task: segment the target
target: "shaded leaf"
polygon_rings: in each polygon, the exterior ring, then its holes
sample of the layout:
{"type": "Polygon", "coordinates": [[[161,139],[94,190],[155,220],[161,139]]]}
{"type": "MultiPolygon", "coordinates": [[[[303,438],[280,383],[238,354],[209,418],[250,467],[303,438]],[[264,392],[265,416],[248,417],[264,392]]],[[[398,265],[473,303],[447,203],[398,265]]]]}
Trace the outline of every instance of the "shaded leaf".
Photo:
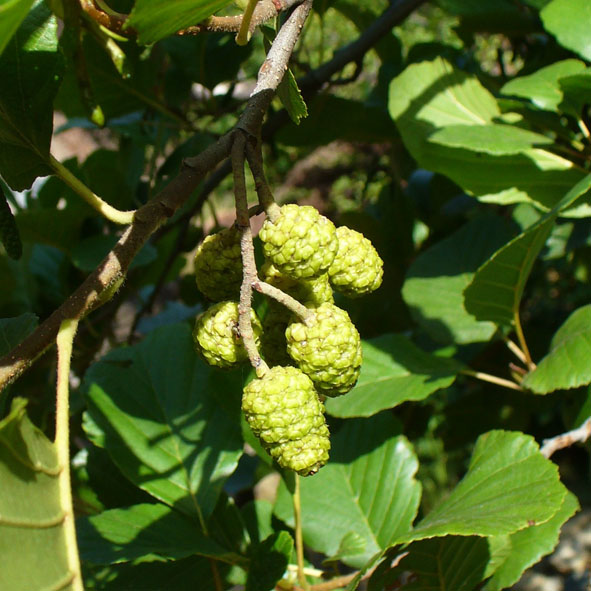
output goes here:
{"type": "Polygon", "coordinates": [[[386,334],[362,343],[364,359],[358,383],[347,395],[326,399],[326,409],[329,414],[340,417],[367,417],[410,400],[422,400],[437,390],[448,387],[453,383],[460,368],[459,364],[451,360],[430,354],[417,347],[406,336],[399,334],[386,334]]]}
{"type": "Polygon", "coordinates": [[[217,562],[215,572],[210,560],[202,557],[188,557],[180,560],[165,563],[157,562],[134,564],[129,563],[111,566],[106,572],[104,570],[92,579],[88,576],[84,577],[88,588],[98,591],[166,591],[194,591],[198,589],[208,590],[215,589],[220,577],[224,576],[229,567],[217,562]],[[89,579],[92,585],[88,585],[89,579]]]}
{"type": "Polygon", "coordinates": [[[475,446],[467,473],[446,499],[425,517],[412,531],[397,540],[403,542],[448,535],[473,535],[488,536],[510,534],[534,524],[544,523],[552,518],[560,508],[568,491],[560,481],[557,466],[540,453],[538,445],[532,437],[519,432],[491,431],[479,437],[475,446]]]}
{"type": "Polygon", "coordinates": [[[15,591],[30,591],[34,589],[71,589],[72,574],[68,563],[65,534],[63,525],[65,516],[60,495],[59,475],[61,471],[54,445],[30,421],[25,412],[26,401],[17,397],[13,402],[9,415],[0,422],[0,503],[0,588],[15,591]]]}
{"type": "Polygon", "coordinates": [[[381,107],[335,96],[330,94],[322,94],[309,102],[309,115],[297,127],[294,123],[284,126],[277,134],[277,138],[281,143],[292,146],[324,145],[339,139],[348,141],[371,142],[389,141],[397,135],[395,127],[385,110],[381,107]]]}
{"type": "Polygon", "coordinates": [[[7,255],[11,258],[17,260],[22,256],[22,244],[18,228],[14,219],[14,216],[11,210],[1,185],[0,186],[0,242],[3,246],[7,255]]]}
{"type": "Polygon", "coordinates": [[[77,535],[81,559],[97,564],[109,564],[132,561],[137,559],[148,560],[174,560],[195,554],[209,557],[228,562],[234,562],[240,559],[203,534],[198,523],[172,510],[168,506],[161,504],[140,504],[125,508],[108,510],[93,516],[82,518],[77,521],[77,535]]]}
{"type": "Polygon", "coordinates": [[[591,188],[591,174],[576,184],[560,201],[555,208],[543,216],[529,228],[504,246],[479,268],[464,292],[464,303],[466,310],[478,320],[488,320],[504,325],[512,325],[518,311],[524,288],[534,263],[547,238],[560,211],[570,206],[591,188]]]}
{"type": "Polygon", "coordinates": [[[511,229],[501,217],[486,216],[476,218],[464,225],[457,231],[434,245],[419,255],[409,268],[402,292],[404,300],[410,308],[414,319],[432,338],[440,342],[470,343],[490,340],[496,329],[493,323],[477,320],[465,309],[464,298],[464,291],[471,282],[478,267],[499,248],[511,238],[511,229]]]}
{"type": "Polygon", "coordinates": [[[506,83],[501,89],[502,94],[527,98],[539,108],[552,111],[557,111],[559,105],[563,99],[563,93],[560,87],[559,80],[585,70],[585,64],[579,60],[569,59],[560,61],[539,69],[533,73],[525,76],[520,76],[506,83]]]}
{"type": "Polygon", "coordinates": [[[485,577],[485,572],[490,556],[488,544],[486,538],[472,536],[464,537],[448,536],[440,538],[414,542],[404,549],[404,554],[393,569],[378,569],[371,579],[367,591],[395,588],[404,581],[402,585],[405,591],[473,591],[485,577]]]}
{"type": "Polygon", "coordinates": [[[559,81],[560,88],[564,95],[564,98],[559,107],[565,112],[569,113],[578,119],[580,119],[584,106],[589,103],[589,97],[591,90],[591,69],[588,69],[577,74],[570,76],[563,77],[559,81]]]}
{"type": "Polygon", "coordinates": [[[500,591],[509,587],[518,581],[524,571],[530,566],[536,563],[544,556],[552,552],[558,542],[561,527],[579,508],[579,504],[576,498],[572,493],[568,492],[562,505],[558,511],[550,520],[543,524],[529,527],[513,534],[508,538],[510,550],[506,555],[504,561],[494,569],[494,575],[486,586],[486,591],[500,591]]]}
{"type": "Polygon", "coordinates": [[[591,23],[591,4],[586,0],[552,0],[541,10],[540,15],[545,29],[553,35],[562,46],[575,52],[587,60],[591,60],[591,44],[589,40],[589,27],[591,23]]]}
{"type": "Polygon", "coordinates": [[[294,543],[290,534],[284,530],[271,535],[253,549],[245,591],[273,591],[277,582],[283,577],[293,551],[294,543]]]}
{"type": "Polygon", "coordinates": [[[576,310],[571,314],[554,335],[551,342],[549,353],[541,360],[536,369],[526,375],[522,383],[524,387],[538,394],[545,394],[560,389],[567,389],[574,388],[591,383],[591,366],[589,362],[591,355],[591,305],[587,305],[576,310]]]}
{"type": "MultiPolygon", "coordinates": [[[[399,424],[391,416],[379,415],[370,419],[349,420],[332,438],[331,460],[315,476],[301,480],[302,517],[304,541],[310,547],[330,557],[337,554],[344,538],[350,539],[352,531],[365,542],[362,549],[360,542],[348,547],[356,553],[340,557],[345,564],[358,568],[362,566],[379,551],[388,547],[396,538],[405,534],[410,527],[418,509],[421,487],[414,478],[418,464],[411,445],[399,432],[399,424]]],[[[279,490],[274,512],[281,519],[292,524],[292,498],[283,482],[279,490]]]]}
{"type": "Polygon", "coordinates": [[[212,512],[225,479],[234,471],[242,451],[242,441],[239,423],[241,382],[239,372],[223,373],[210,368],[198,359],[193,350],[190,328],[185,325],[170,325],[151,332],[140,344],[126,349],[114,350],[89,369],[85,377],[83,388],[88,400],[88,420],[85,427],[91,439],[98,445],[105,448],[115,463],[130,480],[157,498],[191,516],[202,520],[212,512]]]}
{"type": "Polygon", "coordinates": [[[26,313],[17,317],[11,318],[4,318],[0,319],[0,356],[6,355],[9,352],[26,337],[34,331],[38,323],[37,315],[30,313],[26,313]]]}
{"type": "Polygon", "coordinates": [[[23,190],[29,188],[37,176],[51,174],[48,164],[50,143],[53,126],[53,100],[60,84],[62,61],[58,51],[57,20],[42,1],[37,1],[16,32],[0,58],[0,79],[14,81],[10,84],[4,84],[0,99],[0,173],[13,190],[23,190]]]}
{"type": "Polygon", "coordinates": [[[153,43],[186,27],[197,24],[212,15],[217,11],[231,3],[231,0],[178,0],[172,3],[167,0],[136,0],[134,7],[126,24],[137,29],[140,43],[153,43]]]}

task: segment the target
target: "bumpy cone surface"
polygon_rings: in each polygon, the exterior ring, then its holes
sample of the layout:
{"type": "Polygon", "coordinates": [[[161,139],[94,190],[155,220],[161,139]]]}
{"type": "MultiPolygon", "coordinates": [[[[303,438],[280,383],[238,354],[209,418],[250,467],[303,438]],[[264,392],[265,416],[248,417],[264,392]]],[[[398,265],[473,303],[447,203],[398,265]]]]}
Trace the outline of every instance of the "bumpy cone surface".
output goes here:
{"type": "Polygon", "coordinates": [[[280,466],[293,470],[304,476],[317,472],[327,461],[330,447],[329,434],[323,414],[323,407],[319,400],[311,380],[297,368],[289,367],[273,367],[261,378],[254,379],[244,389],[242,407],[248,424],[270,454],[280,466]]]}
{"type": "Polygon", "coordinates": [[[232,227],[211,235],[207,236],[196,252],[194,263],[196,281],[199,289],[207,298],[213,301],[219,301],[231,299],[238,299],[242,277],[242,267],[240,247],[240,235],[238,230],[232,227]]]}
{"type": "Polygon", "coordinates": [[[327,396],[337,396],[347,393],[355,384],[359,375],[362,358],[359,334],[346,312],[334,305],[327,303],[314,310],[314,314],[308,325],[298,321],[291,322],[286,331],[287,349],[289,354],[296,362],[299,368],[312,379],[318,392],[327,396]]]}
{"type": "Polygon", "coordinates": [[[314,207],[290,204],[281,207],[278,219],[274,222],[267,218],[260,231],[259,236],[263,244],[263,251],[265,256],[281,273],[295,279],[316,277],[325,272],[333,261],[338,248],[338,241],[336,235],[336,230],[332,222],[320,214],[314,207]]]}
{"type": "Polygon", "coordinates": [[[310,279],[293,279],[281,273],[272,264],[267,261],[263,265],[260,270],[260,277],[266,282],[290,295],[308,307],[316,307],[324,303],[334,301],[332,289],[329,282],[328,274],[325,273],[317,277],[310,279]]]}
{"type": "Polygon", "coordinates": [[[347,227],[343,226],[336,229],[339,246],[337,255],[329,268],[328,272],[332,286],[338,291],[350,297],[358,297],[375,291],[382,284],[383,270],[383,262],[372,243],[360,233],[347,227]]]}
{"type": "MultiPolygon", "coordinates": [[[[247,354],[238,333],[238,303],[233,301],[226,301],[217,303],[197,317],[193,333],[193,339],[196,351],[203,357],[208,364],[222,368],[232,368],[246,361],[247,354]]],[[[262,330],[261,323],[254,311],[251,310],[251,320],[256,343],[259,347],[262,330]]]]}
{"type": "Polygon", "coordinates": [[[262,355],[266,362],[271,366],[279,365],[284,366],[293,365],[295,361],[287,354],[287,344],[285,336],[285,331],[292,317],[291,313],[282,305],[273,301],[269,301],[267,310],[262,322],[263,332],[261,339],[261,349],[262,355]]]}

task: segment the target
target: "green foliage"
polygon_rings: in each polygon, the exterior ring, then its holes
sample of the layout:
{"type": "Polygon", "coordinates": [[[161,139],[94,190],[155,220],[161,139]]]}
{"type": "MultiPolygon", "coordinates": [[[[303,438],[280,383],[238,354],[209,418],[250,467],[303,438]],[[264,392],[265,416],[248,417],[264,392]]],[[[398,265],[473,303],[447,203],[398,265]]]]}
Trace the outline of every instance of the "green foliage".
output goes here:
{"type": "MultiPolygon", "coordinates": [[[[0,0],[0,388],[0,564],[1,590],[82,589],[75,572],[78,552],[86,590],[286,590],[327,583],[345,590],[500,591],[514,586],[526,570],[555,550],[563,525],[588,499],[569,493],[589,488],[588,444],[554,454],[544,440],[583,425],[591,413],[589,354],[591,311],[591,55],[587,36],[591,11],[588,0],[436,0],[401,18],[397,1],[315,0],[275,97],[249,99],[258,73],[275,73],[267,54],[296,7],[267,20],[244,48],[234,42],[243,0],[122,0],[82,3],[0,0]],[[253,285],[252,310],[264,318],[260,362],[249,348],[251,366],[223,370],[204,364],[195,351],[190,331],[210,300],[232,299],[240,322],[221,322],[229,348],[248,341],[248,292],[253,285]],[[246,129],[250,172],[245,178],[247,214],[240,192],[238,221],[231,192],[242,184],[240,158],[202,168],[201,152],[211,155],[246,129]],[[326,302],[340,311],[315,342],[305,311],[286,298],[290,311],[267,298],[262,280],[311,307],[326,302]],[[80,321],[67,378],[57,384],[63,400],[56,422],[56,327],[66,318],[80,321]],[[139,211],[129,229],[91,207],[93,193],[114,209],[139,211]],[[368,242],[353,241],[328,282],[342,227],[362,232],[368,242]],[[212,251],[195,279],[195,253],[215,235],[233,238],[212,251]],[[276,277],[263,260],[270,252],[269,226],[273,226],[276,263],[295,278],[276,277]],[[274,221],[273,197],[284,211],[305,212],[306,224],[274,221]],[[339,340],[343,329],[361,348],[352,362],[339,340]],[[341,397],[319,397],[320,372],[337,388],[341,397]],[[267,210],[268,220],[251,256],[246,218],[256,235],[267,210]],[[73,492],[77,545],[69,515],[68,487],[73,492]],[[328,236],[313,239],[321,219],[328,236]],[[314,285],[297,283],[298,277],[314,277],[314,285]],[[285,353],[287,325],[292,358],[285,353]],[[249,127],[260,114],[260,130],[249,127]]],[[[279,3],[264,1],[256,9],[273,15],[279,3]]]]}
{"type": "Polygon", "coordinates": [[[50,174],[51,170],[48,165],[50,141],[53,127],[52,114],[53,100],[58,89],[61,77],[62,59],[58,51],[57,20],[43,2],[37,0],[0,57],[0,80],[15,81],[15,84],[4,84],[0,99],[0,173],[13,190],[26,190],[37,176],[50,174]]]}
{"type": "Polygon", "coordinates": [[[59,476],[61,471],[54,446],[39,429],[32,424],[26,413],[26,400],[15,399],[9,414],[0,423],[0,475],[2,482],[2,494],[0,500],[0,550],[2,554],[2,568],[0,572],[0,584],[3,588],[18,591],[24,591],[35,588],[68,588],[71,575],[64,530],[65,513],[60,491],[59,476]],[[35,556],[35,562],[30,561],[35,556]]]}

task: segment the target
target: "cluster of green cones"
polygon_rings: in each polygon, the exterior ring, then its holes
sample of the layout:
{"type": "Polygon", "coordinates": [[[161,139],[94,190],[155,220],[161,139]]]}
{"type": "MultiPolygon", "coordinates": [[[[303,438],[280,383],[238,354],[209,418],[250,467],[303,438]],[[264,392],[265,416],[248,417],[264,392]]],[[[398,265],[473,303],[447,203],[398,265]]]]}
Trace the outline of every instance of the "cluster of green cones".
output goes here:
{"type": "MultiPolygon", "coordinates": [[[[313,207],[291,204],[280,207],[278,215],[266,219],[259,233],[265,259],[259,278],[305,305],[306,315],[299,317],[277,301],[270,301],[262,323],[251,309],[251,322],[255,342],[269,368],[249,383],[244,389],[242,408],[248,423],[265,448],[281,467],[290,469],[302,475],[315,474],[328,460],[330,442],[321,399],[346,394],[357,382],[362,361],[360,335],[346,312],[334,304],[333,289],[349,297],[359,297],[372,292],[382,284],[383,263],[371,242],[360,233],[345,226],[337,228],[313,207]]],[[[195,255],[195,272],[198,289],[215,304],[196,318],[193,336],[196,351],[211,365],[221,368],[232,368],[249,361],[238,328],[238,301],[242,279],[242,266],[239,229],[232,227],[206,237],[195,255]]]]}

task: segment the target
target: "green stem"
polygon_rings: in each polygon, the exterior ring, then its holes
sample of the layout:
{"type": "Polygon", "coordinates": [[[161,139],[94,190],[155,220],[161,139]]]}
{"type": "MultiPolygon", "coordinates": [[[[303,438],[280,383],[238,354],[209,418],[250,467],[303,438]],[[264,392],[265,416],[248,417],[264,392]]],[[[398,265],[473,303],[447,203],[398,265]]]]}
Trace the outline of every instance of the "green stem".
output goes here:
{"type": "Polygon", "coordinates": [[[293,502],[295,525],[295,535],[296,551],[298,571],[298,580],[304,591],[309,591],[310,588],[304,571],[305,567],[304,560],[304,550],[302,529],[301,506],[300,479],[299,475],[295,473],[295,488],[293,496],[293,502]]]}
{"type": "Polygon", "coordinates": [[[60,500],[64,513],[64,526],[68,566],[73,575],[71,586],[73,591],[83,591],[83,583],[81,573],[76,536],[71,487],[70,462],[69,409],[69,379],[70,367],[74,337],[78,326],[78,319],[67,319],[62,322],[56,339],[58,356],[57,377],[56,424],[55,445],[59,464],[61,468],[59,478],[60,500]]]}
{"type": "Polygon", "coordinates": [[[135,210],[129,211],[122,211],[115,208],[108,204],[93,192],[64,166],[50,154],[50,164],[57,176],[92,207],[107,219],[115,223],[123,225],[127,225],[132,223],[135,212],[135,210]]]}
{"type": "Polygon", "coordinates": [[[523,388],[518,384],[512,381],[492,375],[487,373],[475,371],[468,369],[463,369],[459,373],[484,381],[491,383],[514,390],[523,391],[523,388]]]}
{"type": "Polygon", "coordinates": [[[527,345],[521,324],[519,312],[517,309],[514,314],[514,325],[520,348],[523,353],[525,357],[525,362],[528,368],[532,370],[536,368],[536,366],[533,362],[529,349],[527,345]]]}
{"type": "Polygon", "coordinates": [[[243,16],[238,33],[235,39],[237,44],[242,46],[247,44],[251,36],[250,26],[255,8],[259,0],[249,0],[248,4],[244,12],[243,16]]]}

